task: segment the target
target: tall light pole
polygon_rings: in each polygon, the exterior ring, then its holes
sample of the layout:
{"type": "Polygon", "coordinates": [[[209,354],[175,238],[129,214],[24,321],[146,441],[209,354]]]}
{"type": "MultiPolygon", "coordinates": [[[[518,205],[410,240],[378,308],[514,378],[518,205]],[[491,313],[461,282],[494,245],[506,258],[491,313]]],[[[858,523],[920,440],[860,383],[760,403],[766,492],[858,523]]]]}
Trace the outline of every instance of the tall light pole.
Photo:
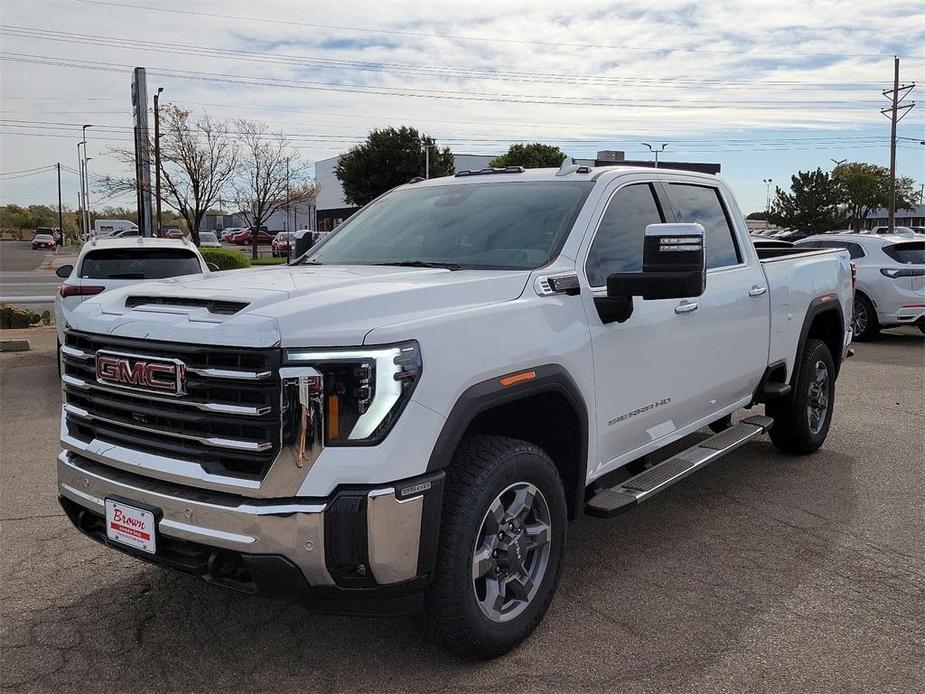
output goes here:
{"type": "Polygon", "coordinates": [[[294,238],[294,230],[290,229],[289,224],[291,211],[290,204],[290,157],[286,156],[286,210],[287,254],[287,262],[291,260],[291,249],[294,238]]]}
{"type": "Polygon", "coordinates": [[[655,160],[654,164],[654,168],[658,168],[658,157],[659,153],[665,150],[669,143],[662,143],[658,149],[654,148],[652,144],[646,143],[640,143],[649,148],[650,152],[654,153],[655,160]]]}
{"type": "Polygon", "coordinates": [[[83,187],[84,189],[83,170],[83,159],[80,151],[81,145],[86,144],[83,142],[77,142],[78,170],[78,207],[79,213],[77,223],[82,236],[85,238],[88,231],[85,227],[83,187]]]}
{"type": "Polygon", "coordinates": [[[771,177],[766,179],[762,179],[762,181],[766,186],[766,215],[770,214],[769,213],[770,203],[770,187],[772,183],[771,177]]]}
{"type": "Polygon", "coordinates": [[[830,161],[832,161],[834,166],[833,165],[833,169],[847,162],[847,159],[835,160],[837,159],[831,158],[830,161]]]}
{"type": "Polygon", "coordinates": [[[82,136],[84,148],[83,152],[84,186],[85,184],[84,195],[84,203],[86,223],[85,228],[89,234],[90,224],[90,210],[89,187],[89,178],[87,152],[86,129],[92,127],[92,124],[86,124],[82,126],[82,136]]]}
{"type": "Polygon", "coordinates": [[[425,179],[429,179],[429,150],[432,145],[428,142],[427,138],[421,138],[421,144],[425,154],[425,179]]]}
{"type": "MultiPolygon", "coordinates": [[[[154,137],[155,171],[155,191],[156,219],[154,235],[159,237],[161,228],[161,180],[160,147],[159,140],[160,136],[159,125],[159,96],[164,89],[163,87],[159,87],[154,96],[154,128],[155,132],[154,137]]],[[[193,235],[193,230],[190,230],[190,234],[193,235]]]]}

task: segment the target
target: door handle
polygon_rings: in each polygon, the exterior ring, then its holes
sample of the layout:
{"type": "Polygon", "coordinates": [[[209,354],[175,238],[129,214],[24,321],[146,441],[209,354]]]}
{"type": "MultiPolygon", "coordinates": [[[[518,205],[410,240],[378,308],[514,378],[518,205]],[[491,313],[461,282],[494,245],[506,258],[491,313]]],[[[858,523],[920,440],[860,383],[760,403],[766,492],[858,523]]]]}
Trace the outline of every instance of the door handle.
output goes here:
{"type": "Polygon", "coordinates": [[[692,312],[699,308],[699,302],[686,302],[676,306],[674,310],[676,314],[680,315],[692,312]]]}
{"type": "Polygon", "coordinates": [[[756,285],[751,288],[748,292],[749,297],[757,297],[762,295],[767,292],[767,287],[759,287],[756,285]]]}

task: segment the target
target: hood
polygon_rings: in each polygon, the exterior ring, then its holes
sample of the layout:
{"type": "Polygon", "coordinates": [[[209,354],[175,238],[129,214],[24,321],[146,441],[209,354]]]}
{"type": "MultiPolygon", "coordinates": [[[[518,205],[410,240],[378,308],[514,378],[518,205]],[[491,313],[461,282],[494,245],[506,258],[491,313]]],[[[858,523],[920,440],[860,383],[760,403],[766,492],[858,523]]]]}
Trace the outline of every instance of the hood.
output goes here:
{"type": "Polygon", "coordinates": [[[220,272],[139,283],[103,293],[81,304],[71,315],[71,326],[82,331],[159,340],[242,346],[348,346],[362,344],[364,338],[373,328],[444,314],[453,310],[513,300],[520,296],[531,273],[527,271],[463,270],[372,266],[303,265],[220,272]]]}

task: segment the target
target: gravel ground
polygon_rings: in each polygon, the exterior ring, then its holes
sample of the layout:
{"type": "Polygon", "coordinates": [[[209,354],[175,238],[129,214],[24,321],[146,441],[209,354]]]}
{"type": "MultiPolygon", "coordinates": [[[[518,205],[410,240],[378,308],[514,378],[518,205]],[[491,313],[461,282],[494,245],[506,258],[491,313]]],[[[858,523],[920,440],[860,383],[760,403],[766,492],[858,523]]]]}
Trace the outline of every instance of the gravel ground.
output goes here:
{"type": "Polygon", "coordinates": [[[879,342],[860,345],[839,379],[835,419],[825,448],[809,458],[783,457],[764,439],[750,444],[626,515],[607,521],[584,517],[570,525],[567,565],[550,613],[534,636],[510,655],[488,663],[463,663],[439,650],[414,618],[361,619],[311,615],[299,607],[231,593],[141,563],[91,542],[71,527],[56,504],[54,475],[59,403],[52,329],[31,330],[32,353],[0,355],[2,532],[0,536],[0,687],[13,691],[392,691],[873,692],[920,692],[925,658],[925,537],[923,441],[925,401],[925,338],[915,329],[887,331],[879,342]]]}

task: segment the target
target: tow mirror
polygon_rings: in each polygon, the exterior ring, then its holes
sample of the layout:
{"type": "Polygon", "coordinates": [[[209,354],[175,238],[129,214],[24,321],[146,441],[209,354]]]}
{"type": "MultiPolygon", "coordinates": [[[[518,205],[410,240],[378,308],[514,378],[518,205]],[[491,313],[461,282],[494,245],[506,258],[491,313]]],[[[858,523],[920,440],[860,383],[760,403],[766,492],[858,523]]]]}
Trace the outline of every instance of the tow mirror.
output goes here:
{"type": "Polygon", "coordinates": [[[645,300],[681,298],[700,296],[705,291],[706,274],[704,240],[706,231],[699,223],[648,224],[645,231],[643,250],[643,272],[613,273],[607,278],[607,296],[594,299],[602,322],[625,322],[633,313],[633,297],[640,297],[645,300]]]}
{"type": "Polygon", "coordinates": [[[65,278],[69,277],[73,270],[74,266],[71,264],[60,266],[60,267],[56,269],[56,275],[61,278],[65,278]]]}

